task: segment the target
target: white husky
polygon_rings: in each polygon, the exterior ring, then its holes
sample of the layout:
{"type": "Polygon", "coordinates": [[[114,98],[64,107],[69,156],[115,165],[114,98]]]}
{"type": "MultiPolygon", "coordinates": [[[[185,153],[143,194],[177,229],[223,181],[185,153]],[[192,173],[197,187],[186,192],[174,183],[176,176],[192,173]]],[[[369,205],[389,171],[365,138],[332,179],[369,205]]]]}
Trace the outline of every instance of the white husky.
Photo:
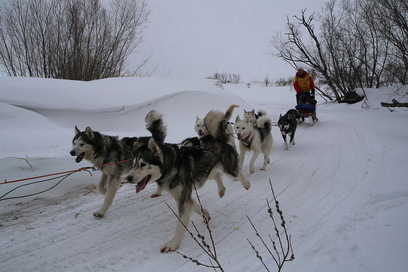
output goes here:
{"type": "Polygon", "coordinates": [[[259,170],[265,170],[267,165],[269,162],[269,156],[272,150],[273,140],[271,132],[271,120],[269,117],[265,116],[260,117],[257,121],[257,126],[253,127],[247,120],[241,120],[238,114],[236,119],[234,128],[238,138],[240,141],[239,147],[240,151],[240,168],[242,172],[242,169],[245,156],[247,151],[253,151],[254,153],[250,161],[249,168],[250,174],[254,173],[254,163],[259,155],[263,152],[264,158],[264,162],[262,168],[259,170]]]}

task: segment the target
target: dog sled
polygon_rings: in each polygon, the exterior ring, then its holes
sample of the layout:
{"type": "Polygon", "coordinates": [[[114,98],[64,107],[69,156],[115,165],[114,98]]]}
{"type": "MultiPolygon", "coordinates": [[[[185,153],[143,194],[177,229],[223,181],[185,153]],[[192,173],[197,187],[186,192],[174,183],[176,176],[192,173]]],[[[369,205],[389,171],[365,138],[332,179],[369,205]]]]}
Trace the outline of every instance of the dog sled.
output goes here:
{"type": "Polygon", "coordinates": [[[300,116],[300,122],[306,122],[312,125],[318,121],[318,119],[316,115],[316,106],[317,102],[313,96],[307,95],[303,95],[299,98],[297,106],[295,107],[298,112],[300,116]]]}

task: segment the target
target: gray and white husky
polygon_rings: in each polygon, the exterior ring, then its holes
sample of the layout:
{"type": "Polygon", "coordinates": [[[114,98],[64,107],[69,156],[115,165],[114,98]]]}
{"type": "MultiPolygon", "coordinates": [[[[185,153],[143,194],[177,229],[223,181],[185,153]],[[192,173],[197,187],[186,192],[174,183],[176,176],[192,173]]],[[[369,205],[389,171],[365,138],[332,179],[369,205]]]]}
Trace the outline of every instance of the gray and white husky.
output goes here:
{"type": "MultiPolygon", "coordinates": [[[[111,205],[118,189],[121,183],[121,176],[128,173],[132,169],[133,150],[137,144],[147,142],[151,137],[126,137],[119,140],[118,137],[105,135],[93,130],[89,127],[82,131],[75,127],[75,135],[72,141],[72,149],[70,153],[72,156],[76,156],[76,162],[78,163],[84,159],[96,166],[100,167],[99,169],[102,173],[98,187],[98,191],[105,196],[103,204],[99,210],[93,214],[98,218],[103,217],[111,205]]],[[[166,126],[163,122],[162,118],[162,114],[152,109],[145,117],[146,124],[146,128],[152,133],[152,137],[157,141],[163,143],[166,136],[167,130],[166,126]]],[[[159,190],[156,194],[160,194],[159,190]]]]}
{"type": "Polygon", "coordinates": [[[267,165],[269,162],[269,156],[272,150],[273,140],[271,132],[271,120],[269,117],[265,116],[258,118],[256,127],[251,125],[248,120],[241,120],[238,114],[235,123],[234,128],[238,138],[240,142],[239,146],[240,152],[240,168],[242,172],[243,164],[246,152],[250,151],[254,152],[249,164],[249,170],[251,174],[254,173],[254,163],[259,155],[262,153],[264,156],[264,162],[262,168],[259,170],[265,170],[267,165]]]}

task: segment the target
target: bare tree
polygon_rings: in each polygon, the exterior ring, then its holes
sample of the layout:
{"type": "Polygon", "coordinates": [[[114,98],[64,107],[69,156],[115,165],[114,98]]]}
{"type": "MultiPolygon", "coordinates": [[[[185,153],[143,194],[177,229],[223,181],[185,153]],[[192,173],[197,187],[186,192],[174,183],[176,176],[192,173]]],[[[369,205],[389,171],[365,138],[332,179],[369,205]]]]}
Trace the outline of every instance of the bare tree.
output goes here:
{"type": "Polygon", "coordinates": [[[371,2],[372,6],[371,12],[367,16],[372,18],[374,26],[388,42],[388,57],[389,61],[384,65],[386,80],[388,82],[396,81],[402,84],[408,84],[408,2],[405,0],[378,0],[371,2]]]}
{"type": "Polygon", "coordinates": [[[142,33],[149,15],[146,2],[133,0],[112,0],[108,9],[98,0],[66,0],[58,1],[36,0],[10,0],[0,11],[0,62],[10,76],[26,76],[83,80],[91,80],[103,78],[120,76],[124,74],[126,58],[142,43],[142,33]]]}
{"type": "Polygon", "coordinates": [[[216,72],[213,76],[206,77],[209,79],[214,79],[218,80],[223,84],[231,83],[236,84],[237,84],[240,82],[241,78],[241,76],[237,74],[233,74],[221,73],[216,72]]]}
{"type": "MultiPolygon", "coordinates": [[[[338,87],[330,75],[331,73],[331,68],[328,64],[328,55],[324,53],[323,46],[317,36],[313,20],[315,15],[313,14],[306,18],[305,11],[302,11],[301,17],[294,16],[296,23],[292,23],[287,17],[287,26],[288,30],[285,34],[277,33],[276,37],[272,43],[278,52],[276,56],[289,63],[292,67],[296,68],[299,63],[303,63],[318,71],[320,76],[329,87],[336,99],[340,99],[341,96],[338,90],[338,87]],[[302,38],[300,27],[304,27],[309,35],[310,42],[308,45],[302,38]]],[[[326,95],[331,98],[331,94],[326,95]]],[[[320,89],[319,91],[324,94],[320,89]]]]}
{"type": "Polygon", "coordinates": [[[288,31],[283,35],[278,33],[273,44],[278,53],[276,55],[295,67],[299,63],[304,63],[317,72],[317,75],[321,81],[327,84],[328,89],[320,92],[327,97],[331,97],[340,102],[345,100],[356,88],[377,87],[388,84],[403,83],[407,81],[407,67],[404,61],[407,57],[408,36],[407,19],[407,2],[402,0],[330,0],[326,4],[322,15],[316,17],[314,13],[307,17],[305,9],[301,13],[301,17],[294,16],[294,23],[287,18],[287,25],[288,31]],[[317,22],[320,26],[319,32],[314,28],[317,22]],[[397,19],[389,19],[390,12],[397,19]],[[301,35],[307,33],[306,38],[301,35]]]}

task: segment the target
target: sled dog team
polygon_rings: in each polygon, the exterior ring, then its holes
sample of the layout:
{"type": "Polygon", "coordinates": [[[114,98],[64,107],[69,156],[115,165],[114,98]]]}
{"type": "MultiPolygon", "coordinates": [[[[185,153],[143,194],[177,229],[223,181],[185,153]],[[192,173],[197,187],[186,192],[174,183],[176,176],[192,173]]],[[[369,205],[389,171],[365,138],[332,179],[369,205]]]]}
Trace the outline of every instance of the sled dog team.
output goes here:
{"type": "MultiPolygon", "coordinates": [[[[254,173],[254,163],[260,154],[263,154],[263,164],[261,170],[265,170],[269,160],[273,142],[271,131],[272,125],[271,120],[264,111],[245,111],[243,120],[237,116],[233,127],[229,121],[236,105],[231,105],[226,112],[212,110],[202,119],[197,116],[195,124],[196,137],[187,138],[180,144],[166,143],[167,127],[163,120],[163,115],[155,110],[150,111],[145,118],[146,127],[152,136],[121,138],[104,135],[88,127],[82,132],[75,126],[75,135],[72,141],[71,155],[76,157],[77,163],[85,159],[94,165],[99,166],[102,173],[97,190],[105,196],[101,209],[94,213],[95,217],[102,218],[110,207],[121,184],[121,177],[124,176],[129,183],[136,184],[136,193],[140,192],[151,182],[157,182],[157,191],[150,197],[156,197],[161,195],[162,190],[169,192],[176,202],[179,216],[174,235],[161,249],[161,253],[177,250],[185,234],[185,226],[189,223],[192,211],[210,219],[210,214],[204,208],[203,210],[192,196],[193,190],[202,187],[208,178],[215,180],[217,184],[219,197],[223,197],[226,191],[222,178],[223,174],[239,180],[244,188],[248,190],[251,186],[249,181],[242,174],[243,164],[246,152],[252,151],[253,155],[249,164],[249,173],[254,173]],[[239,155],[236,149],[234,134],[239,141],[239,155]]],[[[294,144],[294,138],[298,116],[294,112],[290,112],[280,117],[278,123],[287,149],[286,135],[290,135],[290,144],[294,144]]]]}

